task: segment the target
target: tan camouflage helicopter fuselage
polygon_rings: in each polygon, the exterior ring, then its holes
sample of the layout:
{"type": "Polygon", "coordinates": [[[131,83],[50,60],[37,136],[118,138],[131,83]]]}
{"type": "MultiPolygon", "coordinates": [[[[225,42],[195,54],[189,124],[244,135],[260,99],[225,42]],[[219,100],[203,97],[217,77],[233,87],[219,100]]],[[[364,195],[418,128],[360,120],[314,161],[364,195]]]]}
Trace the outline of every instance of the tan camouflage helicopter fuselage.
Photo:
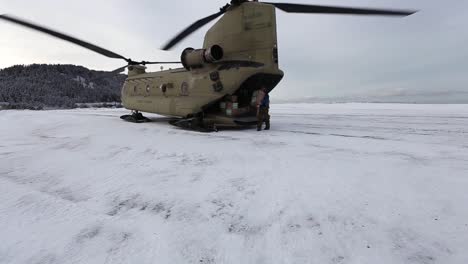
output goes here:
{"type": "MultiPolygon", "coordinates": [[[[278,50],[275,6],[254,2],[248,2],[238,6],[232,6],[206,34],[202,50],[196,50],[182,59],[185,67],[177,69],[157,72],[145,73],[145,66],[130,66],[128,77],[124,84],[122,91],[122,101],[125,108],[132,110],[176,117],[187,118],[200,114],[204,115],[205,119],[220,124],[231,125],[242,124],[236,121],[236,117],[229,117],[219,112],[219,102],[228,95],[237,95],[240,107],[249,104],[255,90],[263,86],[270,91],[279,83],[285,73],[279,69],[278,60],[278,50]],[[217,48],[221,47],[223,55],[221,59],[212,58],[204,59],[204,55],[209,57],[211,50],[217,51],[213,47],[217,48]]],[[[255,110],[250,115],[255,117],[255,110]]]]}

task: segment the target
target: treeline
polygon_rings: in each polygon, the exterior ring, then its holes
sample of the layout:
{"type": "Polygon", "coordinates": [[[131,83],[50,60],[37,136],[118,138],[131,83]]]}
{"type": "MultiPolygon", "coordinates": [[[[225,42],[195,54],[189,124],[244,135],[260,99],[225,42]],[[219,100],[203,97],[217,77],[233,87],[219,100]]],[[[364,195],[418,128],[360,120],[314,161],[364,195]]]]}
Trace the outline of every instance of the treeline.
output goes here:
{"type": "Polygon", "coordinates": [[[0,70],[0,108],[31,109],[39,110],[45,108],[74,108],[85,103],[93,103],[120,102],[120,90],[124,82],[126,75],[107,72],[90,70],[82,66],[68,65],[44,65],[34,64],[29,66],[19,65],[0,70]]]}

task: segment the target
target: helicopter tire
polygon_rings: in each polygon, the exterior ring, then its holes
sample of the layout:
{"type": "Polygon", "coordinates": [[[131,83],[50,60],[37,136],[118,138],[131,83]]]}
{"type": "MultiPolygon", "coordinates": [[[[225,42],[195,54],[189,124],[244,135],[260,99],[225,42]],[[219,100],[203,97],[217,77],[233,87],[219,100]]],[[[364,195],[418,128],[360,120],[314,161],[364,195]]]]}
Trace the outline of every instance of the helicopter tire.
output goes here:
{"type": "Polygon", "coordinates": [[[201,132],[203,133],[218,132],[217,128],[213,125],[211,126],[204,124],[202,119],[195,117],[194,118],[182,119],[177,120],[173,120],[169,122],[172,125],[179,127],[183,129],[201,132]]]}
{"type": "Polygon", "coordinates": [[[137,112],[135,113],[130,114],[132,115],[124,115],[120,117],[123,120],[128,122],[137,123],[141,123],[150,122],[152,121],[148,118],[143,116],[141,113],[137,112]]]}

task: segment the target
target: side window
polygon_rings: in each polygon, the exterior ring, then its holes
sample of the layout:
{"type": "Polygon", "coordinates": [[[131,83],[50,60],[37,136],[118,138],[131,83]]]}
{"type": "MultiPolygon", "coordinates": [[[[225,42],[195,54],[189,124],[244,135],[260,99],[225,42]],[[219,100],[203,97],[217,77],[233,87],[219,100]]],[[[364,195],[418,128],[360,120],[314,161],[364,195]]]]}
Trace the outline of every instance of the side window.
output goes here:
{"type": "Polygon", "coordinates": [[[187,82],[183,82],[181,86],[181,95],[184,96],[188,96],[189,94],[188,84],[187,82]]]}
{"type": "Polygon", "coordinates": [[[165,84],[161,84],[160,86],[160,90],[163,91],[161,92],[165,94],[167,90],[167,85],[165,84]]]}

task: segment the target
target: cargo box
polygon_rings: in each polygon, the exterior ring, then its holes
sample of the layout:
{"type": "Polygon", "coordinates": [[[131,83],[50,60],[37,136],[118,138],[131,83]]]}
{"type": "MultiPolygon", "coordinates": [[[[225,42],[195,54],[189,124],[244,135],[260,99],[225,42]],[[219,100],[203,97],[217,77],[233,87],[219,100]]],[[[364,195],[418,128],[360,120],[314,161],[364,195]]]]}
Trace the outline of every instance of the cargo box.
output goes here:
{"type": "Polygon", "coordinates": [[[235,117],[248,114],[251,110],[251,107],[242,107],[244,108],[230,109],[226,109],[226,114],[227,116],[231,116],[235,117]]]}
{"type": "Polygon", "coordinates": [[[238,96],[234,95],[228,95],[225,97],[225,101],[230,102],[234,102],[232,103],[238,102],[238,96]]]}
{"type": "Polygon", "coordinates": [[[258,95],[258,91],[255,91],[252,96],[251,101],[251,106],[256,106],[257,97],[258,95]]]}
{"type": "Polygon", "coordinates": [[[257,103],[257,101],[256,103],[257,99],[255,96],[254,99],[253,97],[250,105],[255,107],[257,103]]]}

